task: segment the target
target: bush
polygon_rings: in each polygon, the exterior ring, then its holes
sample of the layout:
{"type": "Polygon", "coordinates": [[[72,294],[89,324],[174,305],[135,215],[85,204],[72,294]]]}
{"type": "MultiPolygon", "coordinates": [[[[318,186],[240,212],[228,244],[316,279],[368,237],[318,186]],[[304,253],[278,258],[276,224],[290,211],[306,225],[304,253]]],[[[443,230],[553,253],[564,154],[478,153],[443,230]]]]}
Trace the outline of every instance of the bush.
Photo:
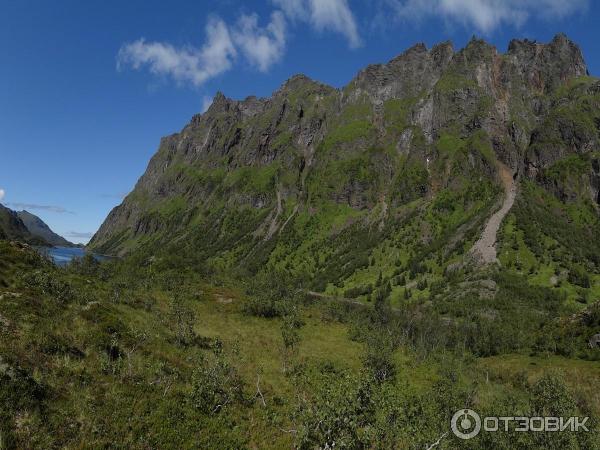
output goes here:
{"type": "Polygon", "coordinates": [[[301,291],[295,288],[295,284],[291,279],[290,275],[281,271],[280,273],[262,273],[254,278],[248,290],[251,297],[244,303],[244,311],[248,314],[260,317],[271,318],[284,316],[290,310],[290,306],[299,298],[301,291]]]}
{"type": "Polygon", "coordinates": [[[363,365],[366,370],[376,382],[380,383],[392,380],[396,374],[396,369],[393,360],[393,355],[395,348],[394,343],[389,335],[382,332],[367,337],[365,354],[362,359],[363,365]]]}
{"type": "Polygon", "coordinates": [[[3,448],[27,448],[18,443],[18,437],[14,426],[15,416],[25,410],[30,412],[39,411],[48,394],[46,387],[38,383],[31,374],[9,361],[6,360],[0,356],[0,406],[0,447],[3,448]]]}
{"type": "Polygon", "coordinates": [[[373,286],[369,284],[370,285],[362,285],[351,288],[348,289],[344,291],[344,297],[349,298],[357,298],[357,297],[370,294],[373,290],[373,286]]]}
{"type": "Polygon", "coordinates": [[[201,354],[197,368],[193,373],[191,382],[192,386],[190,397],[193,406],[205,414],[217,414],[233,403],[243,400],[243,383],[235,368],[224,356],[221,343],[218,340],[213,347],[214,361],[210,361],[201,354]]]}
{"type": "Polygon", "coordinates": [[[293,420],[297,422],[296,447],[302,449],[325,448],[368,448],[369,439],[368,428],[373,409],[372,398],[372,386],[364,379],[359,379],[346,373],[326,373],[319,379],[312,378],[309,388],[312,394],[299,396],[300,401],[293,415],[293,420]]]}
{"type": "Polygon", "coordinates": [[[591,287],[591,284],[589,274],[585,270],[585,269],[580,266],[572,266],[569,272],[568,277],[568,281],[573,284],[587,289],[591,287]]]}
{"type": "Polygon", "coordinates": [[[171,302],[169,316],[174,332],[176,341],[179,345],[186,346],[191,345],[194,343],[196,336],[193,328],[196,321],[196,316],[193,310],[183,303],[182,299],[176,296],[171,302]]]}
{"type": "Polygon", "coordinates": [[[70,284],[58,278],[55,273],[45,270],[35,270],[37,271],[27,272],[21,276],[21,284],[25,287],[32,289],[39,292],[44,295],[48,295],[53,297],[62,302],[67,302],[73,300],[75,296],[75,293],[70,284]]]}

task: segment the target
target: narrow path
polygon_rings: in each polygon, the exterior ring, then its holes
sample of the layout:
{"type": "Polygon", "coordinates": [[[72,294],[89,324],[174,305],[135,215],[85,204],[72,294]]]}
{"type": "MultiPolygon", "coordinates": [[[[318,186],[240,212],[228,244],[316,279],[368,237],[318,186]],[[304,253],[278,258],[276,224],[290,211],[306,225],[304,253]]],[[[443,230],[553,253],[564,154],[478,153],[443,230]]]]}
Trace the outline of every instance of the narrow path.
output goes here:
{"type": "Polygon", "coordinates": [[[470,252],[480,264],[488,264],[497,262],[497,252],[496,248],[497,234],[503,220],[513,206],[516,197],[517,185],[509,168],[502,163],[498,163],[501,180],[505,190],[505,198],[501,208],[490,217],[479,240],[475,243],[470,252]]]}

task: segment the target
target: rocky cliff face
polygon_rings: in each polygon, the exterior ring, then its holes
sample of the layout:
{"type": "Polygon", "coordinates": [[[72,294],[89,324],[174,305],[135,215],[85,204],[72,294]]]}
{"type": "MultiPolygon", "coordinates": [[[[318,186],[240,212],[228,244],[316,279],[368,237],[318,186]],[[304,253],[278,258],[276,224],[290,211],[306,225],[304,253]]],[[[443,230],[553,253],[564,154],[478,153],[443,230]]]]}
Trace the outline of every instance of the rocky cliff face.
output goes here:
{"type": "MultiPolygon", "coordinates": [[[[501,192],[497,164],[504,163],[516,177],[531,180],[569,201],[585,195],[598,201],[597,157],[600,125],[600,81],[589,76],[580,49],[563,34],[546,43],[512,40],[505,54],[481,40],[474,39],[457,52],[449,42],[428,49],[420,43],[385,64],[367,66],[343,89],[334,89],[300,75],[291,78],[269,98],[250,97],[242,101],[231,100],[219,93],[206,113],[195,116],[181,132],[162,139],[160,146],[132,193],[111,212],[89,245],[102,252],[123,254],[137,249],[184,242],[218,265],[230,267],[255,258],[265,264],[288,265],[290,270],[323,271],[327,258],[340,258],[341,247],[328,246],[336,238],[351,241],[364,233],[379,233],[376,241],[368,243],[368,259],[383,239],[395,239],[400,246],[402,230],[411,229],[420,246],[439,241],[457,242],[449,236],[474,231],[497,204],[501,192]],[[570,184],[574,177],[582,183],[574,190],[570,184]],[[416,222],[407,223],[405,218],[416,216],[416,222]],[[317,257],[316,248],[325,252],[317,257]]],[[[454,251],[447,247],[444,256],[454,251]]]]}

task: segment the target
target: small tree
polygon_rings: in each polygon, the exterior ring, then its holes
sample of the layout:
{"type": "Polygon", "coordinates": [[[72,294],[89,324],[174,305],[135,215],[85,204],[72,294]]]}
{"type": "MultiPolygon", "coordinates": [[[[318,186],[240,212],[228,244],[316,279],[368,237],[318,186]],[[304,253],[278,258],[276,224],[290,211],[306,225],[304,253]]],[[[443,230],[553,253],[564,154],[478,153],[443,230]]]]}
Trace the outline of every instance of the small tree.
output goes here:
{"type": "Polygon", "coordinates": [[[391,312],[391,308],[389,303],[391,291],[391,285],[389,281],[384,282],[380,289],[377,291],[375,301],[375,308],[379,321],[383,322],[387,321],[391,312]]]}
{"type": "Polygon", "coordinates": [[[362,360],[365,369],[371,375],[373,379],[380,383],[391,380],[395,377],[396,371],[395,365],[393,359],[393,354],[395,349],[395,345],[391,336],[384,332],[375,332],[368,336],[365,347],[365,353],[362,360]]]}
{"type": "Polygon", "coordinates": [[[373,414],[372,385],[371,381],[364,377],[359,378],[348,373],[331,373],[311,379],[309,387],[310,393],[303,392],[298,395],[299,402],[293,414],[295,425],[296,448],[304,449],[371,448],[369,432],[373,414]]]}
{"type": "Polygon", "coordinates": [[[198,366],[192,376],[192,386],[191,399],[192,403],[197,409],[206,414],[217,414],[234,402],[239,401],[243,399],[243,383],[235,367],[228,361],[223,353],[221,342],[217,340],[213,346],[213,352],[214,358],[211,362],[201,354],[198,366]]]}
{"type": "Polygon", "coordinates": [[[194,311],[183,303],[182,299],[177,294],[170,303],[170,318],[174,331],[176,341],[179,345],[186,346],[193,344],[196,336],[193,327],[196,320],[196,316],[194,311]]]}
{"type": "Polygon", "coordinates": [[[295,308],[291,312],[285,316],[284,315],[281,325],[281,332],[283,344],[283,366],[284,372],[287,371],[290,360],[296,353],[298,345],[301,339],[298,330],[304,325],[295,308]]]}
{"type": "Polygon", "coordinates": [[[148,338],[148,334],[145,332],[136,330],[132,330],[129,334],[129,345],[125,346],[124,352],[127,358],[127,364],[128,368],[127,375],[128,377],[132,377],[133,373],[133,356],[140,346],[141,347],[146,342],[148,338]]]}
{"type": "Polygon", "coordinates": [[[295,280],[286,272],[279,271],[275,273],[262,272],[255,277],[250,284],[248,291],[250,298],[245,302],[244,307],[245,312],[251,315],[268,318],[280,317],[286,314],[297,296],[299,291],[297,288],[295,280]]]}
{"type": "MultiPolygon", "coordinates": [[[[573,396],[561,375],[554,373],[548,373],[541,377],[532,387],[530,391],[531,396],[530,401],[531,410],[530,414],[533,416],[544,417],[571,417],[577,415],[577,405],[573,396]]],[[[545,432],[541,433],[531,433],[531,437],[533,441],[531,447],[550,449],[583,448],[590,448],[584,445],[578,444],[579,438],[585,438],[587,433],[558,432],[545,432]]]]}

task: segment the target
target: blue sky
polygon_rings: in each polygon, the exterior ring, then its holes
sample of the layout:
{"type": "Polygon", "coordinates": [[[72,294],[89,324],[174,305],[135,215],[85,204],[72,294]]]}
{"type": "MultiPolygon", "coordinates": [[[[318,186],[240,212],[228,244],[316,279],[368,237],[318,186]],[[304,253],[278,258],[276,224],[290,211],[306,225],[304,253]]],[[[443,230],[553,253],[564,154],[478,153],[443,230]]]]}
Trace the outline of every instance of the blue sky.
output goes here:
{"type": "Polygon", "coordinates": [[[35,0],[0,0],[0,201],[14,209],[27,209],[41,217],[57,232],[76,242],[86,242],[109,212],[134,185],[158,145],[160,137],[180,130],[194,114],[203,110],[218,89],[234,99],[250,95],[267,96],[292,75],[298,72],[337,87],[345,85],[361,68],[370,63],[385,62],[419,41],[431,45],[450,38],[459,49],[474,35],[485,38],[504,52],[511,37],[549,41],[556,32],[564,32],[582,47],[591,74],[600,75],[600,2],[584,0],[347,0],[183,1],[131,0],[125,1],[35,0]]]}

